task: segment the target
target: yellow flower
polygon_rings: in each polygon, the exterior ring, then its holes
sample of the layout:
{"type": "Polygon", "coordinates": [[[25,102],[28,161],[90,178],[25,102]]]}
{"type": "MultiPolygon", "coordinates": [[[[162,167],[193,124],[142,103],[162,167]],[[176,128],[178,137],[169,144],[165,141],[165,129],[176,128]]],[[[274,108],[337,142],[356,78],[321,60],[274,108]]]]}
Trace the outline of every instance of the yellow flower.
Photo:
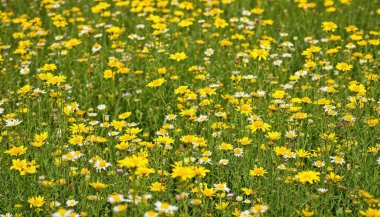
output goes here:
{"type": "Polygon", "coordinates": [[[164,192],[166,190],[166,186],[159,182],[155,182],[150,185],[150,190],[154,192],[164,192]]]}
{"type": "Polygon", "coordinates": [[[162,86],[162,84],[163,84],[167,81],[163,78],[159,78],[159,79],[154,80],[146,85],[148,86],[146,87],[153,87],[151,88],[162,86]]]}
{"type": "Polygon", "coordinates": [[[330,181],[331,182],[338,182],[344,179],[344,177],[336,174],[332,172],[330,172],[330,173],[326,175],[326,179],[330,181]]]}
{"type": "Polygon", "coordinates": [[[223,210],[227,208],[229,204],[229,202],[222,202],[218,204],[215,204],[215,208],[218,210],[223,210]]]}
{"type": "Polygon", "coordinates": [[[320,180],[320,176],[319,178],[320,172],[310,171],[302,171],[304,172],[300,172],[295,176],[295,180],[304,184],[304,183],[308,183],[313,184],[315,182],[321,181],[320,180]]]}
{"type": "Polygon", "coordinates": [[[77,145],[82,146],[83,144],[83,142],[84,138],[82,136],[78,135],[74,136],[73,136],[69,139],[69,143],[73,145],[77,145]]]}
{"type": "Polygon", "coordinates": [[[122,131],[122,129],[126,124],[126,122],[124,121],[119,121],[113,120],[111,124],[111,126],[112,126],[116,129],[114,130],[121,131],[122,131]]]}
{"type": "Polygon", "coordinates": [[[35,197],[32,197],[28,199],[28,203],[29,203],[31,208],[34,207],[42,207],[44,203],[45,203],[44,198],[43,196],[39,196],[35,197]]]}
{"type": "Polygon", "coordinates": [[[81,41],[75,38],[73,38],[66,42],[65,47],[69,49],[70,49],[82,43],[81,42],[81,41]]]}
{"type": "Polygon", "coordinates": [[[266,60],[269,54],[269,52],[267,50],[263,49],[253,49],[255,50],[251,51],[250,55],[255,59],[258,59],[260,62],[263,58],[263,60],[266,60]]]}
{"type": "Polygon", "coordinates": [[[367,217],[380,217],[380,209],[377,209],[369,208],[365,211],[360,210],[360,214],[367,217]]]}
{"type": "Polygon", "coordinates": [[[90,186],[94,187],[93,188],[97,190],[100,189],[104,189],[108,187],[108,185],[97,181],[98,182],[94,182],[90,183],[90,186]]]}
{"type": "Polygon", "coordinates": [[[34,138],[34,142],[31,143],[32,146],[37,147],[37,148],[42,146],[47,138],[48,138],[48,133],[46,132],[44,132],[40,134],[35,134],[34,138]]]}
{"type": "Polygon", "coordinates": [[[257,132],[255,131],[260,130],[264,132],[270,129],[272,127],[269,124],[265,123],[261,120],[257,120],[252,123],[253,124],[248,125],[248,128],[252,130],[252,132],[257,132]]]}
{"type": "Polygon", "coordinates": [[[34,141],[39,142],[44,142],[48,137],[48,133],[46,132],[44,132],[40,134],[36,134],[34,137],[34,141]]]}
{"type": "Polygon", "coordinates": [[[40,68],[42,71],[53,71],[58,68],[57,67],[55,64],[54,64],[45,64],[44,66],[40,68]]]}
{"type": "Polygon", "coordinates": [[[252,143],[252,140],[247,137],[244,137],[238,140],[238,142],[242,145],[248,145],[252,143]]]}
{"type": "Polygon", "coordinates": [[[233,145],[229,144],[231,143],[226,143],[225,142],[221,143],[218,147],[219,150],[232,150],[233,149],[233,145]]]}
{"type": "Polygon", "coordinates": [[[155,170],[151,168],[145,167],[138,167],[135,172],[136,175],[144,176],[148,176],[150,174],[155,172],[155,170]]]}
{"type": "Polygon", "coordinates": [[[48,80],[47,80],[46,84],[50,84],[57,85],[57,86],[61,84],[63,82],[65,82],[66,78],[66,76],[60,75],[58,76],[54,76],[48,80]]]}
{"type": "Polygon", "coordinates": [[[265,169],[261,167],[255,167],[254,169],[250,170],[250,176],[264,176],[265,173],[267,173],[265,169]]]}
{"type": "Polygon", "coordinates": [[[148,165],[148,159],[144,157],[135,155],[130,156],[132,157],[126,157],[123,159],[118,161],[118,165],[121,167],[133,168],[142,167],[147,167],[148,165]]]}
{"type": "Polygon", "coordinates": [[[323,22],[322,25],[323,30],[326,31],[330,31],[334,32],[337,28],[337,25],[335,23],[331,22],[323,22]]]}
{"type": "Polygon", "coordinates": [[[245,195],[251,195],[253,192],[254,191],[250,188],[242,188],[241,190],[243,191],[245,195]]]}
{"type": "Polygon", "coordinates": [[[118,116],[119,119],[124,119],[128,118],[131,114],[131,112],[125,112],[119,115],[118,116]]]}
{"type": "Polygon", "coordinates": [[[16,92],[19,94],[25,94],[31,90],[32,88],[32,86],[30,85],[26,85],[22,87],[16,92]]]}
{"type": "Polygon", "coordinates": [[[206,197],[213,197],[215,193],[215,192],[214,188],[209,188],[205,187],[202,191],[203,196],[206,197]]]}
{"type": "Polygon", "coordinates": [[[20,146],[16,147],[17,146],[13,147],[6,151],[4,153],[8,154],[12,156],[19,156],[25,153],[26,153],[27,148],[23,147],[25,146],[20,146]]]}
{"type": "Polygon", "coordinates": [[[272,97],[277,98],[275,99],[280,99],[284,98],[284,97],[286,93],[285,91],[281,90],[276,90],[273,94],[272,92],[272,97]]]}
{"type": "Polygon", "coordinates": [[[24,160],[17,159],[13,159],[12,162],[12,166],[10,168],[12,171],[13,169],[16,170],[21,171],[25,168],[27,167],[27,162],[24,158],[24,160]]]}
{"type": "Polygon", "coordinates": [[[175,54],[171,54],[170,57],[170,59],[174,60],[179,61],[183,60],[187,58],[187,55],[183,52],[176,52],[175,54]]]}
{"type": "Polygon", "coordinates": [[[103,78],[107,79],[114,78],[115,74],[113,71],[108,69],[109,70],[105,70],[103,73],[103,78]]]}
{"type": "Polygon", "coordinates": [[[185,180],[190,179],[196,176],[196,173],[193,167],[187,166],[176,166],[173,170],[171,176],[173,178],[179,177],[182,179],[180,180],[185,180]]]}
{"type": "Polygon", "coordinates": [[[303,215],[303,216],[308,217],[310,217],[314,215],[314,212],[309,210],[308,206],[307,208],[302,209],[301,211],[303,215]]]}
{"type": "Polygon", "coordinates": [[[214,26],[217,28],[224,28],[228,26],[228,24],[224,19],[217,17],[219,18],[216,18],[214,22],[214,26]]]}
{"type": "Polygon", "coordinates": [[[268,138],[273,141],[275,141],[281,138],[281,133],[279,132],[268,132],[268,138]]]}
{"type": "Polygon", "coordinates": [[[241,114],[243,114],[247,115],[251,113],[252,109],[252,107],[248,104],[243,104],[241,105],[235,110],[240,111],[241,114]]]}
{"type": "Polygon", "coordinates": [[[196,176],[201,177],[201,178],[205,177],[207,173],[211,172],[211,171],[201,166],[197,167],[194,167],[194,169],[196,176]]]}
{"type": "Polygon", "coordinates": [[[343,62],[341,62],[336,65],[336,69],[340,70],[341,71],[350,71],[353,67],[354,66],[347,63],[343,62]]]}
{"type": "Polygon", "coordinates": [[[369,121],[368,119],[366,123],[371,127],[374,127],[375,126],[379,123],[379,119],[369,119],[369,121]]]}
{"type": "Polygon", "coordinates": [[[183,94],[187,92],[188,90],[188,86],[179,86],[179,87],[175,89],[174,93],[177,95],[178,94],[183,94]]]}
{"type": "Polygon", "coordinates": [[[264,11],[264,9],[260,8],[254,8],[250,10],[252,11],[251,12],[254,14],[257,14],[258,15],[263,13],[264,11]]]}

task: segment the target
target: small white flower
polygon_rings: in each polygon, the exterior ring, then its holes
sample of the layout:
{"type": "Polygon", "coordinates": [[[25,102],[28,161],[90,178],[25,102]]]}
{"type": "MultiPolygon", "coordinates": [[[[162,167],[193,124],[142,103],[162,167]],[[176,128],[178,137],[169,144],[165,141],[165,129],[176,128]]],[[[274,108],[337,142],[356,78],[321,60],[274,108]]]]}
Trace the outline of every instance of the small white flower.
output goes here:
{"type": "Polygon", "coordinates": [[[229,164],[229,160],[227,159],[221,159],[219,162],[219,164],[225,166],[229,164]]]}
{"type": "Polygon", "coordinates": [[[108,167],[112,165],[112,164],[107,162],[103,160],[97,160],[94,165],[94,166],[98,172],[102,170],[106,170],[107,168],[108,167]]]}
{"type": "Polygon", "coordinates": [[[21,68],[20,70],[20,74],[24,75],[29,74],[30,70],[29,68],[21,68]]]}
{"type": "Polygon", "coordinates": [[[97,108],[98,110],[102,110],[106,109],[106,105],[102,104],[98,105],[97,108]]]}
{"type": "Polygon", "coordinates": [[[19,125],[19,124],[23,122],[17,119],[9,119],[11,120],[6,120],[6,127],[11,127],[19,125]]]}
{"type": "Polygon", "coordinates": [[[117,203],[126,202],[126,198],[125,200],[124,195],[120,194],[114,194],[110,196],[107,199],[108,202],[112,204],[113,203],[117,203]]]}
{"type": "Polygon", "coordinates": [[[140,24],[136,25],[136,28],[139,29],[144,29],[145,27],[145,25],[143,24],[140,24]]]}
{"type": "Polygon", "coordinates": [[[91,51],[94,53],[98,51],[102,48],[102,46],[96,43],[92,48],[91,51]]]}
{"type": "Polygon", "coordinates": [[[333,163],[340,164],[344,164],[345,162],[344,158],[343,158],[339,156],[330,156],[331,162],[333,163]]]}
{"type": "Polygon", "coordinates": [[[216,190],[217,190],[225,192],[229,192],[230,190],[227,186],[227,184],[225,183],[217,183],[219,184],[214,184],[215,191],[216,190]]]}
{"type": "Polygon", "coordinates": [[[177,115],[171,114],[165,116],[165,120],[169,121],[174,120],[176,119],[177,115]]]}
{"type": "Polygon", "coordinates": [[[241,212],[239,217],[251,217],[252,216],[249,211],[250,210],[246,210],[242,212],[241,212]]]}
{"type": "Polygon", "coordinates": [[[211,48],[209,48],[203,53],[207,56],[212,56],[214,54],[214,50],[211,48]]]}
{"type": "Polygon", "coordinates": [[[206,115],[201,115],[194,121],[199,122],[204,122],[208,120],[208,116],[206,115]]]}
{"type": "Polygon", "coordinates": [[[73,207],[77,205],[78,203],[78,201],[71,199],[72,200],[68,200],[67,199],[66,204],[68,207],[73,207]]]}
{"type": "Polygon", "coordinates": [[[259,90],[256,92],[258,96],[262,97],[265,96],[266,92],[261,90],[259,90]]]}
{"type": "Polygon", "coordinates": [[[155,205],[155,210],[160,212],[167,213],[173,213],[173,212],[178,210],[178,207],[170,205],[170,204],[166,202],[162,202],[158,201],[156,203],[155,201],[154,207],[155,205]]]}
{"type": "Polygon", "coordinates": [[[297,135],[295,131],[293,130],[288,130],[290,131],[286,131],[285,136],[286,137],[292,139],[297,137],[297,135]]]}
{"type": "Polygon", "coordinates": [[[293,55],[289,53],[286,53],[282,54],[282,57],[287,58],[291,58],[292,56],[293,55]]]}
{"type": "Polygon", "coordinates": [[[61,206],[61,203],[57,201],[53,201],[49,204],[52,206],[57,207],[61,206]]]}
{"type": "Polygon", "coordinates": [[[281,60],[275,60],[273,63],[273,65],[278,66],[280,66],[281,65],[283,61],[281,60]]]}
{"type": "Polygon", "coordinates": [[[55,213],[53,213],[52,217],[71,217],[73,212],[73,210],[69,209],[71,210],[67,210],[63,208],[61,208],[55,213]]]}
{"type": "Polygon", "coordinates": [[[156,217],[159,215],[155,212],[153,211],[149,211],[145,213],[144,216],[145,217],[156,217]]]}
{"type": "Polygon", "coordinates": [[[327,193],[328,189],[324,188],[318,188],[317,191],[322,194],[327,193]]]}

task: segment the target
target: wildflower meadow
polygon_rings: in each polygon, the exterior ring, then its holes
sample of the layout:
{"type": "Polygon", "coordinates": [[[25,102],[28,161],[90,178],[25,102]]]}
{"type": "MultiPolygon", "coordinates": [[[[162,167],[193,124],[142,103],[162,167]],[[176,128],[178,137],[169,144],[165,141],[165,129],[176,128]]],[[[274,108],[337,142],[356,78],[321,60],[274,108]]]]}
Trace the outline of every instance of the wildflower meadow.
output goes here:
{"type": "Polygon", "coordinates": [[[190,217],[254,217],[259,216],[290,217],[297,216],[380,217],[380,0],[0,0],[0,217],[109,217],[162,217],[167,216],[190,217]]]}

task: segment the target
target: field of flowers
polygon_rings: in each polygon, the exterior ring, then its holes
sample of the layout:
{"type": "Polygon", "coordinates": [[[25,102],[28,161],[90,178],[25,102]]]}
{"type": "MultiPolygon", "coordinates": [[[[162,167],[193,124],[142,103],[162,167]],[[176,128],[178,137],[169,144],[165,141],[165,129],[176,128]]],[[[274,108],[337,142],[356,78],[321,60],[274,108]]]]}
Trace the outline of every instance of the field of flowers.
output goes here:
{"type": "Polygon", "coordinates": [[[166,216],[229,217],[269,216],[280,217],[303,216],[353,216],[380,217],[380,50],[380,0],[48,0],[2,0],[0,6],[0,204],[0,217],[43,216],[64,217],[93,216],[121,216],[144,217],[166,216]]]}

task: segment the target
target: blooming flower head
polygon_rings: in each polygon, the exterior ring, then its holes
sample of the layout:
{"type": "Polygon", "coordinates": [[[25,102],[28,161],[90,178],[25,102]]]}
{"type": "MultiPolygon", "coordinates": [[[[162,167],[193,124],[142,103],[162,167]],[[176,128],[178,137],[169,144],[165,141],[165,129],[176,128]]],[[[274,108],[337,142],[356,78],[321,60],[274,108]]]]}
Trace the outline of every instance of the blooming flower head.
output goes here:
{"type": "Polygon", "coordinates": [[[257,204],[252,207],[251,208],[252,213],[256,214],[254,215],[259,215],[266,212],[268,210],[269,206],[267,205],[259,204],[257,204]]]}
{"type": "Polygon", "coordinates": [[[178,207],[168,204],[170,203],[158,201],[154,203],[155,209],[156,211],[164,213],[172,213],[178,210],[178,207]]]}
{"type": "Polygon", "coordinates": [[[146,157],[135,155],[133,155],[129,157],[125,157],[124,159],[118,161],[118,165],[121,167],[133,168],[142,167],[147,167],[148,165],[148,161],[146,157]]]}
{"type": "Polygon", "coordinates": [[[299,172],[295,177],[295,180],[299,182],[304,184],[305,183],[313,184],[314,183],[320,181],[320,176],[319,178],[320,172],[310,171],[301,171],[303,172],[299,172]]]}
{"type": "Polygon", "coordinates": [[[119,203],[128,201],[124,198],[124,195],[120,194],[114,194],[110,196],[107,199],[108,202],[112,204],[115,203],[119,203]]]}
{"type": "Polygon", "coordinates": [[[149,87],[153,88],[162,86],[162,84],[163,84],[167,81],[163,78],[159,78],[159,79],[154,80],[147,84],[147,87],[149,87]]]}
{"type": "Polygon", "coordinates": [[[255,131],[259,130],[264,132],[270,129],[271,127],[270,125],[261,120],[257,120],[253,122],[248,126],[252,131],[253,132],[257,132],[255,131]]]}
{"type": "Polygon", "coordinates": [[[187,58],[187,55],[183,52],[178,52],[170,55],[170,59],[174,60],[178,62],[179,61],[181,61],[187,58]]]}
{"type": "Polygon", "coordinates": [[[330,158],[332,163],[340,164],[344,164],[345,162],[344,158],[343,158],[339,156],[331,156],[330,158]]]}
{"type": "Polygon", "coordinates": [[[337,28],[338,26],[333,22],[323,22],[322,25],[323,30],[326,31],[330,31],[334,32],[337,28]]]}
{"type": "Polygon", "coordinates": [[[112,165],[112,164],[100,159],[101,160],[97,160],[94,165],[94,167],[95,167],[97,171],[106,170],[106,168],[112,165]]]}
{"type": "Polygon", "coordinates": [[[104,189],[108,187],[108,185],[100,182],[91,182],[90,185],[91,186],[95,189],[97,190],[100,189],[104,189]]]}
{"type": "Polygon", "coordinates": [[[19,125],[21,122],[22,124],[22,121],[18,119],[12,119],[8,120],[5,120],[6,124],[6,127],[13,127],[19,125]]]}
{"type": "Polygon", "coordinates": [[[347,63],[343,62],[341,62],[336,65],[336,69],[340,70],[341,71],[350,71],[353,67],[354,66],[347,63]]]}
{"type": "Polygon", "coordinates": [[[159,182],[155,182],[151,184],[150,189],[152,191],[156,192],[156,191],[160,192],[164,192],[166,190],[166,186],[159,182]]]}
{"type": "Polygon", "coordinates": [[[190,179],[196,176],[196,172],[193,167],[187,166],[177,166],[173,169],[171,177],[174,178],[179,177],[182,179],[180,180],[185,180],[190,179]]]}
{"type": "Polygon", "coordinates": [[[60,208],[51,216],[56,217],[70,217],[71,215],[74,211],[70,209],[60,208]]]}
{"type": "Polygon", "coordinates": [[[209,48],[204,52],[206,56],[212,56],[214,54],[214,50],[211,48],[209,48]]]}
{"type": "Polygon", "coordinates": [[[215,190],[220,191],[229,192],[230,190],[227,186],[227,184],[225,183],[217,183],[219,184],[214,184],[214,186],[215,190]]]}
{"type": "Polygon", "coordinates": [[[32,207],[36,207],[38,208],[43,206],[45,202],[44,197],[42,196],[35,196],[37,197],[32,197],[28,199],[28,204],[29,202],[31,209],[32,207]]]}
{"type": "Polygon", "coordinates": [[[71,199],[66,201],[66,205],[69,207],[73,207],[77,205],[78,203],[78,201],[71,199]]]}
{"type": "Polygon", "coordinates": [[[252,176],[265,176],[263,175],[267,173],[267,172],[264,168],[260,167],[256,167],[254,168],[251,170],[250,170],[249,174],[252,176]]]}
{"type": "Polygon", "coordinates": [[[260,61],[262,60],[266,60],[269,55],[269,52],[267,50],[263,49],[254,49],[250,54],[252,58],[257,59],[260,61]]]}

